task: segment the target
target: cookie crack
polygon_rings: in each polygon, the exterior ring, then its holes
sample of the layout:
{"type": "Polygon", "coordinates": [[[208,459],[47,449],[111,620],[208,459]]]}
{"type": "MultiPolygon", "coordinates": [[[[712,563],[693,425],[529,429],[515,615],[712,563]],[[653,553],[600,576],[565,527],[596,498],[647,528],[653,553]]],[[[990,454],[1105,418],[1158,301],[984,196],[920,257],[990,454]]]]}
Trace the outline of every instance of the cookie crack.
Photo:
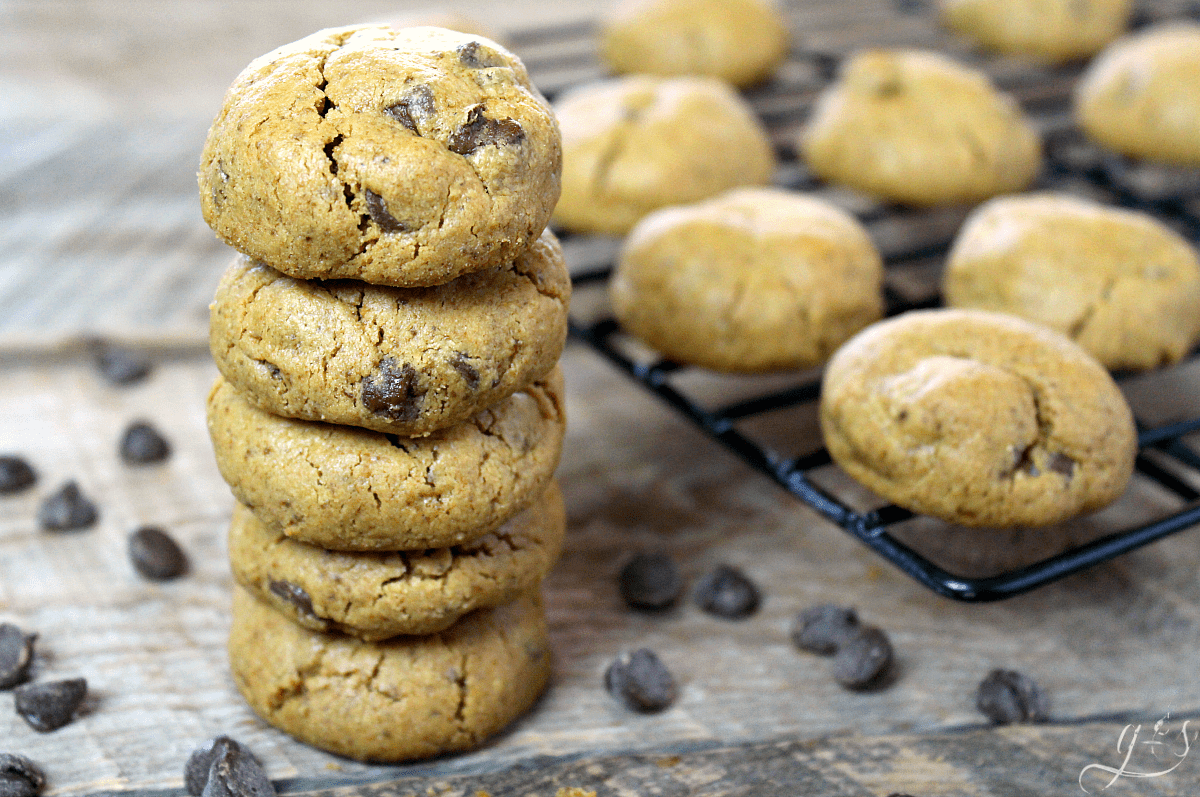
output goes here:
{"type": "Polygon", "coordinates": [[[456,677],[454,681],[458,692],[458,701],[455,711],[454,720],[460,732],[472,738],[473,736],[466,722],[466,710],[469,690],[468,685],[468,657],[466,653],[461,653],[458,666],[455,672],[456,677]]]}
{"type": "Polygon", "coordinates": [[[1072,340],[1077,340],[1084,332],[1101,307],[1109,300],[1118,278],[1114,276],[1109,278],[1101,289],[1098,296],[1089,303],[1079,318],[1069,326],[1067,333],[1072,340]]]}

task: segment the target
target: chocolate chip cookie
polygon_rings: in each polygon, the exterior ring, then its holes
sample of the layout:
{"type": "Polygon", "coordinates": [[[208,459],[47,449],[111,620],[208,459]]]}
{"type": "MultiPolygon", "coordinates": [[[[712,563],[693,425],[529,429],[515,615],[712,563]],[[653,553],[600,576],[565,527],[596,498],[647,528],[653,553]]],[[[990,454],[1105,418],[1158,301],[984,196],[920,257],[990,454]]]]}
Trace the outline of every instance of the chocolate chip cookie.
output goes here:
{"type": "Polygon", "coordinates": [[[229,532],[229,554],[235,580],[298,624],[317,631],[336,631],[373,642],[401,634],[428,634],[443,631],[470,611],[502,605],[539,586],[560,554],[566,524],[561,491],[553,481],[545,494],[494,531],[469,543],[449,548],[384,553],[331,551],[292,540],[282,533],[269,531],[246,506],[236,506],[229,532]]]}
{"type": "Polygon", "coordinates": [[[295,539],[332,550],[355,551],[387,551],[450,547],[476,541],[534,502],[545,491],[559,460],[565,427],[561,370],[556,367],[546,377],[462,422],[419,438],[403,438],[360,428],[279,417],[251,405],[224,379],[219,377],[208,399],[208,424],[218,467],[237,499],[251,508],[262,523],[295,539]]]}
{"type": "Polygon", "coordinates": [[[790,34],[778,9],[770,0],[626,0],[613,8],[602,26],[599,43],[601,59],[618,74],[640,73],[665,76],[686,75],[705,75],[722,79],[738,86],[750,86],[769,78],[787,56],[790,34]]]}
{"type": "Polygon", "coordinates": [[[564,96],[554,104],[562,128],[564,155],[562,198],[554,212],[555,222],[566,229],[623,235],[645,214],[660,207],[699,201],[737,186],[769,184],[775,168],[775,155],[766,132],[750,106],[729,84],[713,78],[693,77],[665,78],[637,75],[586,84],[564,96]]]}
{"type": "Polygon", "coordinates": [[[384,25],[328,29],[282,47],[253,61],[232,84],[205,143],[198,177],[204,218],[223,240],[250,257],[297,278],[351,278],[382,285],[426,286],[444,283],[464,274],[509,263],[540,236],[560,192],[561,142],[556,120],[518,58],[488,39],[432,27],[396,28],[384,25]]]}
{"type": "Polygon", "coordinates": [[[277,415],[357,426],[404,436],[421,435],[458,423],[545,375],[555,365],[565,343],[571,282],[557,240],[547,231],[511,264],[462,276],[444,285],[426,288],[394,288],[347,280],[311,281],[294,279],[241,255],[226,272],[211,307],[210,348],[220,371],[252,403],[277,415]]]}
{"type": "Polygon", "coordinates": [[[1189,22],[1175,22],[1151,27],[1116,41],[1089,64],[1076,86],[1074,97],[1074,115],[1079,127],[1092,139],[1106,148],[1131,157],[1193,167],[1200,166],[1200,25],[1189,22]]]}
{"type": "Polygon", "coordinates": [[[412,760],[475,747],[528,710],[545,687],[550,676],[550,650],[543,607],[536,592],[501,607],[472,613],[441,633],[424,636],[404,636],[373,643],[333,633],[322,633],[301,627],[235,585],[231,631],[228,646],[235,684],[254,711],[270,724],[308,744],[358,760],[380,762],[412,760]]]}
{"type": "Polygon", "coordinates": [[[1042,161],[1039,135],[1013,99],[997,90],[983,72],[962,65],[941,54],[929,51],[876,49],[858,53],[845,64],[840,79],[820,94],[798,144],[806,163],[820,178],[890,201],[917,206],[946,205],[975,202],[997,195],[1022,190],[1036,178],[1042,161]]]}
{"type": "Polygon", "coordinates": [[[938,0],[939,20],[948,28],[972,39],[985,49],[999,53],[1028,56],[1047,63],[1057,63],[1090,57],[1126,31],[1133,8],[1132,0],[938,0]]]}
{"type": "Polygon", "coordinates": [[[882,315],[882,259],[862,225],[849,214],[820,199],[778,189],[744,187],[694,205],[661,209],[644,218],[626,239],[609,287],[614,311],[624,329],[674,360],[720,370],[749,372],[808,367],[821,363],[850,336],[882,315]]]}
{"type": "Polygon", "coordinates": [[[1011,313],[1066,334],[1110,369],[1144,370],[1178,362],[1200,339],[1200,261],[1188,241],[1151,215],[1103,205],[1070,195],[1049,193],[997,198],[978,208],[965,222],[949,254],[943,278],[943,292],[947,305],[1011,313]]]}
{"type": "Polygon", "coordinates": [[[828,363],[822,383],[820,421],[830,455],[849,475],[880,495],[903,507],[961,525],[1001,527],[1048,525],[1107,505],[1121,494],[1129,480],[1136,451],[1136,435],[1130,409],[1107,371],[1081,348],[1057,332],[1008,315],[975,310],[914,311],[870,326],[843,346],[828,363]]]}

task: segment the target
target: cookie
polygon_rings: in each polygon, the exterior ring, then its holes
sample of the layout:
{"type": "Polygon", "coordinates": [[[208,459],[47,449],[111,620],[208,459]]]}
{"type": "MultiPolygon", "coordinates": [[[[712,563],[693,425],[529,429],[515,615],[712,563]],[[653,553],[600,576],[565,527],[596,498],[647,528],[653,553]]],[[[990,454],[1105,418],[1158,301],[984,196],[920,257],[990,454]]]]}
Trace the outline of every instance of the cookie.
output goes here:
{"type": "Polygon", "coordinates": [[[250,402],[277,415],[357,426],[404,436],[422,435],[458,423],[540,378],[554,366],[565,344],[571,282],[558,242],[547,230],[532,247],[508,265],[462,276],[444,285],[425,288],[395,288],[354,281],[310,281],[294,279],[240,255],[224,275],[211,308],[210,347],[219,370],[250,402]]]}
{"type": "Polygon", "coordinates": [[[765,129],[748,104],[727,84],[714,78],[692,77],[665,78],[637,75],[597,82],[579,88],[562,97],[555,106],[562,130],[564,154],[562,197],[554,213],[554,223],[572,231],[624,234],[643,216],[659,207],[695,202],[738,186],[769,184],[775,167],[775,155],[765,129]]]}
{"type": "Polygon", "coordinates": [[[403,552],[335,552],[298,542],[266,528],[246,506],[236,505],[229,533],[229,555],[234,578],[244,587],[298,624],[317,631],[337,631],[373,642],[402,634],[429,634],[443,631],[470,611],[502,605],[538,587],[560,554],[566,523],[561,491],[553,481],[544,495],[493,532],[463,546],[403,552]]]}
{"type": "Polygon", "coordinates": [[[1041,166],[1040,138],[1013,99],[997,90],[984,73],[959,64],[938,53],[915,50],[869,50],[856,54],[845,65],[839,80],[820,94],[799,142],[803,158],[814,173],[828,182],[844,185],[889,201],[916,206],[947,205],[979,201],[997,195],[1022,190],[1034,180],[1041,166]]]}
{"type": "Polygon", "coordinates": [[[862,225],[849,214],[817,198],[770,188],[741,188],[697,204],[661,209],[642,219],[625,241],[609,287],[613,309],[623,328],[673,360],[719,370],[749,372],[808,367],[821,363],[847,338],[882,315],[882,259],[862,225]]]}
{"type": "Polygon", "coordinates": [[[559,460],[565,427],[561,370],[556,367],[545,378],[461,423],[420,438],[402,438],[360,428],[284,418],[254,407],[221,377],[208,398],[208,425],[219,470],[237,499],[251,508],[262,523],[295,539],[333,550],[376,551],[446,548],[480,539],[536,500],[545,491],[559,460]]]}
{"type": "Polygon", "coordinates": [[[546,686],[550,673],[550,648],[542,603],[536,592],[498,608],[472,613],[442,633],[424,636],[405,636],[372,643],[338,634],[313,631],[299,626],[235,585],[228,651],[235,684],[252,709],[268,723],[308,744],[356,760],[382,762],[412,760],[475,747],[526,712],[546,686]]]}
{"type": "Polygon", "coordinates": [[[386,24],[396,28],[423,27],[438,27],[478,37],[483,37],[507,47],[504,36],[498,31],[475,18],[454,10],[428,8],[423,10],[403,14],[386,20],[386,24]]]}
{"type": "Polygon", "coordinates": [[[853,338],[830,359],[822,383],[820,423],[830,455],[852,478],[899,506],[965,526],[989,527],[1044,526],[1106,505],[1119,497],[1131,476],[1137,440],[1130,409],[1107,371],[1080,347],[1054,331],[1008,315],[975,310],[913,311],[874,325],[853,338]]]}
{"type": "Polygon", "coordinates": [[[947,305],[1011,313],[1066,334],[1109,369],[1149,369],[1179,361],[1200,339],[1200,263],[1192,246],[1172,229],[1145,213],[1102,205],[1066,194],[1040,194],[996,198],[971,213],[948,254],[942,291],[947,305]]]}
{"type": "Polygon", "coordinates": [[[518,58],[488,39],[438,28],[367,26],[324,30],[255,59],[234,81],[207,136],[198,176],[203,217],[225,242],[256,260],[297,278],[347,278],[396,287],[444,284],[460,275],[509,263],[540,236],[559,194],[561,143],[556,120],[518,58]]]}
{"type": "Polygon", "coordinates": [[[1200,166],[1200,24],[1175,22],[1156,26],[1118,40],[1091,62],[1077,83],[1073,99],[1075,121],[1088,137],[1107,148],[1130,157],[1188,166],[1200,166]]]}
{"type": "Polygon", "coordinates": [[[788,53],[790,34],[778,9],[770,0],[625,0],[609,13],[600,31],[599,52],[602,61],[618,74],[638,73],[664,76],[701,75],[718,78],[738,86],[748,86],[767,80],[785,59],[788,53]]]}
{"type": "Polygon", "coordinates": [[[1047,63],[1058,63],[1089,57],[1102,49],[1126,30],[1132,13],[1132,0],[938,0],[938,13],[941,23],[948,28],[977,42],[982,48],[996,53],[1025,56],[1047,63]]]}

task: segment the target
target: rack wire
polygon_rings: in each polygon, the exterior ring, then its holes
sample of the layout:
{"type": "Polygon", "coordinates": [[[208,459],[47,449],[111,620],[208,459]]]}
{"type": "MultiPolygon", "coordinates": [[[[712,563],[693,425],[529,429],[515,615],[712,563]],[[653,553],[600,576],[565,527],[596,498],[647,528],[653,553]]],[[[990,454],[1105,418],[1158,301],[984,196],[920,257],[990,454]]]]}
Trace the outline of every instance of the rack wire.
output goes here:
{"type": "MultiPolygon", "coordinates": [[[[710,409],[687,389],[682,376],[695,369],[638,349],[609,312],[585,321],[573,313],[569,333],[713,439],[922,585],[940,595],[963,602],[997,601],[1030,591],[1129,552],[1200,523],[1200,455],[1187,443],[1187,436],[1200,430],[1200,417],[1156,426],[1139,422],[1135,478],[1148,479],[1176,497],[1181,508],[1145,524],[1112,533],[1033,563],[984,577],[967,577],[948,571],[897,538],[893,529],[916,516],[909,510],[890,504],[868,511],[855,511],[847,501],[815,482],[813,473],[833,465],[824,446],[798,455],[781,454],[774,441],[758,439],[739,428],[744,422],[776,411],[814,405],[820,397],[820,374],[798,374],[796,382],[710,409]]],[[[825,197],[856,214],[879,244],[889,278],[884,288],[888,315],[940,305],[936,275],[966,210],[917,211],[877,203],[819,183],[798,160],[793,142],[814,98],[835,76],[843,53],[797,48],[777,80],[746,95],[771,132],[781,163],[776,183],[825,197]]],[[[936,43],[918,41],[914,46],[938,46],[987,71],[1000,88],[1016,96],[1043,134],[1046,165],[1035,189],[1077,192],[1111,204],[1148,212],[1200,244],[1200,172],[1138,164],[1105,152],[1086,141],[1070,122],[1070,93],[1081,67],[1043,68],[984,58],[947,39],[936,43]]],[[[611,271],[616,242],[562,233],[577,291],[603,291],[611,271]],[[600,262],[589,262],[588,251],[601,251],[600,262]]],[[[543,87],[551,95],[598,76],[590,49],[568,48],[540,62],[526,57],[536,80],[539,68],[568,76],[543,87]]],[[[527,33],[523,46],[590,38],[595,32],[586,26],[527,33]]],[[[1137,25],[1196,11],[1189,5],[1180,10],[1169,3],[1144,3],[1138,10],[1137,25]]],[[[897,2],[899,14],[920,14],[929,10],[922,2],[897,2]]]]}

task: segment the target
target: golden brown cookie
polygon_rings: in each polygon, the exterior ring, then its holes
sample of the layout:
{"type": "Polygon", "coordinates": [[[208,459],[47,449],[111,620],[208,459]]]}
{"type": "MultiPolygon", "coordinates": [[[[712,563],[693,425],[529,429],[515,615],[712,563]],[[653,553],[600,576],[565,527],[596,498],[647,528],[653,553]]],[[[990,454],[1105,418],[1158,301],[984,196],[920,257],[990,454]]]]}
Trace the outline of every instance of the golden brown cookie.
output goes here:
{"type": "Polygon", "coordinates": [[[830,360],[823,379],[819,418],[830,455],[850,476],[899,506],[966,526],[1043,526],[1105,506],[1119,496],[1131,477],[1137,438],[1129,406],[1105,369],[1078,346],[1056,332],[1012,316],[975,310],[914,311],[874,325],[848,341],[830,360]]]}
{"type": "Polygon", "coordinates": [[[985,49],[999,53],[1028,56],[1049,63],[1058,63],[1092,56],[1123,33],[1128,25],[1133,5],[1131,0],[938,0],[939,20],[947,27],[976,41],[985,49]]]}
{"type": "Polygon", "coordinates": [[[356,760],[383,762],[412,760],[475,747],[528,710],[549,681],[551,654],[542,604],[535,592],[498,608],[472,613],[442,633],[424,636],[405,636],[372,643],[334,633],[315,632],[297,625],[235,585],[231,630],[228,647],[235,684],[252,709],[268,723],[308,744],[356,760]]]}
{"type": "Polygon", "coordinates": [[[406,436],[421,435],[460,422],[545,375],[555,365],[565,343],[571,282],[556,238],[548,231],[509,265],[465,275],[445,285],[423,288],[393,288],[352,281],[298,281],[240,255],[226,272],[211,308],[210,347],[220,372],[252,403],[277,415],[351,425],[406,436]]]}
{"type": "Polygon", "coordinates": [[[778,9],[771,0],[625,0],[616,6],[606,18],[600,33],[599,49],[602,60],[618,74],[640,73],[664,76],[701,75],[719,78],[738,86],[749,86],[769,78],[787,56],[790,34],[778,9]]]}
{"type": "Polygon", "coordinates": [[[443,631],[470,611],[502,605],[538,588],[560,554],[566,522],[561,491],[553,481],[545,494],[494,531],[477,540],[456,547],[402,552],[336,552],[299,542],[266,528],[246,506],[236,505],[229,533],[229,555],[233,575],[237,582],[299,624],[317,631],[336,631],[370,641],[406,634],[428,634],[443,631]]]}
{"type": "Polygon", "coordinates": [[[572,231],[625,234],[642,216],[661,207],[698,201],[738,186],[769,184],[775,167],[775,155],[764,128],[747,103],[727,84],[714,78],[688,77],[663,78],[637,75],[588,84],[562,97],[555,105],[563,133],[564,164],[562,197],[554,213],[555,223],[572,231]]]}
{"type": "Polygon", "coordinates": [[[800,139],[800,151],[811,170],[827,182],[845,185],[889,201],[918,206],[969,203],[1025,188],[1036,178],[1041,162],[1040,138],[1013,99],[997,90],[984,73],[959,64],[938,53],[915,50],[869,50],[858,53],[845,64],[840,79],[821,93],[800,139]]]}
{"type": "Polygon", "coordinates": [[[217,381],[208,399],[208,425],[219,470],[238,500],[249,507],[270,528],[298,540],[334,550],[377,551],[444,548],[476,541],[534,502],[545,491],[559,460],[565,427],[561,369],[555,368],[545,378],[461,423],[420,438],[403,438],[354,427],[283,418],[254,407],[221,377],[217,381]]]}
{"type": "Polygon", "coordinates": [[[1049,327],[1067,335],[1110,369],[1147,369],[1178,362],[1200,339],[1200,263],[1192,246],[1169,227],[1144,213],[1112,207],[1064,194],[1039,194],[997,198],[975,210],[964,224],[948,256],[942,289],[947,305],[1010,313],[1049,327]]]}
{"type": "Polygon", "coordinates": [[[1089,137],[1103,146],[1122,154],[1143,159],[1190,166],[1200,166],[1200,24],[1175,22],[1155,26],[1118,40],[1092,61],[1077,83],[1074,98],[1074,115],[1079,126],[1089,137]]]}
{"type": "Polygon", "coordinates": [[[610,286],[613,309],[623,328],[672,359],[724,371],[761,371],[816,366],[850,336],[882,315],[882,259],[862,225],[849,214],[820,199],[772,188],[742,188],[694,205],[664,208],[642,219],[625,241],[610,286]]]}
{"type": "Polygon", "coordinates": [[[424,286],[446,283],[460,275],[510,262],[542,233],[559,193],[562,142],[550,107],[530,82],[521,61],[489,39],[428,27],[394,29],[387,25],[326,29],[254,60],[235,80],[207,136],[198,177],[203,217],[224,241],[255,259],[297,278],[350,278],[383,285],[424,286]]]}

